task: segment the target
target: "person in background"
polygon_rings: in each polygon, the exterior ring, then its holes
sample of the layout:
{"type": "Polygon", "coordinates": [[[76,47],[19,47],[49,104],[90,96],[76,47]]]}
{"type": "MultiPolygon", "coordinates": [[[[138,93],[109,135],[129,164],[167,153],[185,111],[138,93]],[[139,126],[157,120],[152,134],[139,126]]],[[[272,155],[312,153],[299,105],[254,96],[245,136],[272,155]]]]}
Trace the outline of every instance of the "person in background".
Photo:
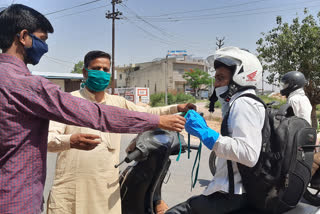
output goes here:
{"type": "Polygon", "coordinates": [[[301,72],[297,71],[291,71],[287,73],[281,78],[281,89],[280,91],[281,95],[286,96],[287,98],[287,103],[291,105],[296,116],[305,119],[311,126],[311,118],[312,106],[308,98],[305,94],[304,89],[303,89],[307,82],[304,75],[301,72]]]}
{"type": "MultiPolygon", "coordinates": [[[[293,109],[295,116],[305,119],[311,126],[311,118],[312,106],[309,99],[305,94],[304,87],[307,82],[305,78],[304,74],[298,71],[290,71],[283,75],[281,79],[281,87],[280,94],[287,97],[287,102],[293,109]]],[[[313,176],[318,169],[320,164],[320,152],[316,152],[314,155],[314,160],[311,172],[313,176]]],[[[316,144],[320,144],[318,138],[316,144]]],[[[320,135],[318,134],[317,138],[320,135]]]]}
{"type": "MultiPolygon", "coordinates": [[[[114,167],[119,161],[121,134],[108,133],[88,128],[73,126],[51,121],[49,126],[48,149],[49,152],[58,152],[54,182],[48,200],[48,214],[77,214],[75,213],[90,214],[92,213],[99,214],[107,213],[112,214],[117,214],[121,213],[121,204],[119,180],[119,169],[114,167]],[[84,151],[92,148],[84,147],[79,143],[87,143],[85,138],[89,134],[95,135],[101,142],[98,146],[89,151],[84,151]]],[[[155,108],[148,108],[137,105],[120,96],[110,95],[106,91],[110,81],[110,55],[102,51],[89,51],[84,58],[84,63],[83,74],[85,81],[81,89],[71,93],[72,95],[89,101],[95,103],[120,107],[130,110],[160,115],[172,114],[180,112],[186,112],[190,109],[196,109],[195,105],[189,103],[155,108]]]]}

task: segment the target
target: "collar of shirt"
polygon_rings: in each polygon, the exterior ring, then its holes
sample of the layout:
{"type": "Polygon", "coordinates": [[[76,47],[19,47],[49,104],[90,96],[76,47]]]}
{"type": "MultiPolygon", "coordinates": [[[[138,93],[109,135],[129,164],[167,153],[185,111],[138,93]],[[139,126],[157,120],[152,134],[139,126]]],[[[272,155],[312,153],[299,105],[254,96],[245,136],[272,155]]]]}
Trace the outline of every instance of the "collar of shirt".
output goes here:
{"type": "MultiPolygon", "coordinates": [[[[91,92],[85,87],[80,89],[80,94],[86,99],[91,101],[95,103],[97,103],[96,99],[95,98],[95,94],[91,92]]],[[[105,91],[105,95],[102,101],[98,103],[104,103],[106,101],[107,97],[108,94],[105,91]]]]}
{"type": "Polygon", "coordinates": [[[4,63],[11,64],[15,71],[19,74],[24,74],[31,75],[31,73],[28,68],[26,64],[20,59],[15,56],[9,54],[3,53],[1,54],[0,55],[0,64],[4,63]]]}
{"type": "Polygon", "coordinates": [[[231,105],[234,101],[236,99],[243,94],[247,94],[248,93],[252,94],[256,94],[254,89],[249,89],[247,90],[235,93],[231,98],[229,102],[230,103],[229,106],[231,106],[231,105]]]}
{"type": "Polygon", "coordinates": [[[288,99],[292,98],[293,96],[298,95],[304,96],[305,94],[304,90],[301,88],[300,88],[296,90],[291,93],[290,94],[288,97],[288,99]]]}

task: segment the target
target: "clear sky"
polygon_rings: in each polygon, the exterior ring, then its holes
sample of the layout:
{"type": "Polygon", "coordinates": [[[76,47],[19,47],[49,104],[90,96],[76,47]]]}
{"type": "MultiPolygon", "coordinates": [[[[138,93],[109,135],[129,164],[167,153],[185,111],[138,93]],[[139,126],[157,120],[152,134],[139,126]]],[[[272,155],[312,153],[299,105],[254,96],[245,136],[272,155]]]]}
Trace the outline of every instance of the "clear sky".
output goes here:
{"type": "MultiPolygon", "coordinates": [[[[284,21],[291,22],[294,17],[303,15],[303,10],[306,6],[312,14],[316,15],[320,9],[320,0],[192,0],[124,0],[122,4],[117,6],[125,18],[116,21],[116,46],[115,61],[116,65],[144,62],[165,56],[168,50],[187,50],[188,54],[197,57],[206,57],[214,53],[216,46],[216,37],[225,37],[225,47],[230,45],[246,48],[255,53],[256,42],[261,36],[261,32],[266,32],[276,26],[276,16],[281,15],[284,21]]],[[[74,64],[83,58],[88,51],[96,49],[103,50],[111,53],[111,21],[105,18],[106,11],[111,9],[111,0],[96,0],[95,2],[71,9],[56,13],[47,16],[52,23],[55,30],[54,34],[48,36],[49,51],[37,66],[30,66],[31,70],[51,72],[70,72],[74,64]]],[[[76,6],[93,0],[0,0],[0,7],[7,6],[14,2],[27,5],[45,14],[76,6]]]]}

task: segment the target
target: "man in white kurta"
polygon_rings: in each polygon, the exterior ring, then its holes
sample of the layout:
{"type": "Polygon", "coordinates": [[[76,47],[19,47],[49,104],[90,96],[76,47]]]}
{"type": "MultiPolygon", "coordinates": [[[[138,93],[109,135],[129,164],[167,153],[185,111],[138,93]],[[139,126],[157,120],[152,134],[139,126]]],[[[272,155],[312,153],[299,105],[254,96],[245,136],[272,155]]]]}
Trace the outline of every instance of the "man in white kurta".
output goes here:
{"type": "MultiPolygon", "coordinates": [[[[51,121],[49,126],[48,147],[48,152],[58,152],[54,182],[48,200],[47,214],[101,214],[105,213],[112,214],[121,214],[121,205],[119,181],[119,170],[113,166],[119,163],[120,143],[121,134],[106,133],[87,128],[67,125],[51,121]],[[72,135],[80,133],[98,135],[101,143],[93,149],[88,151],[70,148],[72,145],[70,141],[72,135]]],[[[144,112],[161,115],[168,114],[173,114],[179,111],[184,111],[189,108],[196,108],[191,104],[183,104],[164,107],[150,108],[139,106],[131,102],[120,96],[110,95],[103,91],[104,95],[98,102],[98,103],[108,105],[115,106],[135,111],[144,112]]],[[[79,97],[97,103],[97,98],[97,93],[93,92],[85,87],[71,93],[74,96],[79,97]]],[[[98,69],[91,65],[97,62],[93,60],[88,66],[98,69]]],[[[90,117],[90,115],[83,115],[83,117],[90,117]]]]}

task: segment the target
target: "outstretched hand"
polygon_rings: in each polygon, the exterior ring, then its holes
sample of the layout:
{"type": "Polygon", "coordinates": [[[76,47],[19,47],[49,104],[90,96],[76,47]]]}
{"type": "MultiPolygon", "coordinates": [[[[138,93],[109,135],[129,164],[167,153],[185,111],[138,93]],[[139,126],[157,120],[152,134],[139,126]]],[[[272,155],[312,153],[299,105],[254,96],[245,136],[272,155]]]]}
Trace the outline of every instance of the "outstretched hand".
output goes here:
{"type": "Polygon", "coordinates": [[[186,121],[184,117],[177,115],[161,115],[158,127],[162,129],[167,129],[165,130],[180,132],[184,129],[184,126],[186,121]]]}
{"type": "Polygon", "coordinates": [[[70,138],[70,148],[73,148],[83,150],[91,150],[95,148],[99,143],[100,145],[100,140],[96,140],[100,138],[100,136],[91,134],[75,133],[77,134],[72,134],[70,138]]]}
{"type": "Polygon", "coordinates": [[[195,110],[197,110],[197,106],[191,103],[187,103],[185,104],[181,104],[177,105],[178,112],[187,112],[192,109],[193,110],[197,111],[195,110]]]}

